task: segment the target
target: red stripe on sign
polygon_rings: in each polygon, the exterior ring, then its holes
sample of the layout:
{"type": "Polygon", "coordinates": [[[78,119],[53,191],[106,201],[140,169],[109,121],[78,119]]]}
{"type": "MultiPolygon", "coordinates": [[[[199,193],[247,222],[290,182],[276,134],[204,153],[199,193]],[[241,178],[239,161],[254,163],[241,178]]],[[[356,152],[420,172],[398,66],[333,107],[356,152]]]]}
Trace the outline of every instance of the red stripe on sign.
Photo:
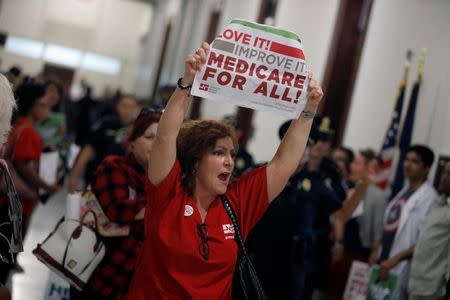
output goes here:
{"type": "Polygon", "coordinates": [[[300,59],[304,60],[305,58],[303,51],[301,49],[285,45],[275,42],[271,42],[270,48],[269,50],[273,52],[300,59]]]}

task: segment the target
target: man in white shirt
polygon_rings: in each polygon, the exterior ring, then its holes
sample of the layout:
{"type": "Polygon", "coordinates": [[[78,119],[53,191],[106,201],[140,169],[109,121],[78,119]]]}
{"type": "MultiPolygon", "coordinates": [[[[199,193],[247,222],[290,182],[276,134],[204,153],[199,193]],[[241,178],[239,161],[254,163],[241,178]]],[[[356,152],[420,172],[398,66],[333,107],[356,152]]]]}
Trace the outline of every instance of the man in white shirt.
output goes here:
{"type": "Polygon", "coordinates": [[[414,247],[417,240],[424,221],[437,196],[435,189],[427,182],[428,173],[433,163],[434,158],[434,154],[432,150],[426,146],[422,145],[413,145],[408,149],[404,163],[404,173],[408,183],[394,198],[387,207],[384,219],[384,231],[380,249],[374,249],[375,253],[380,253],[379,260],[380,264],[379,275],[381,280],[386,279],[390,271],[398,277],[397,285],[393,298],[397,300],[404,300],[408,299],[408,295],[407,288],[409,276],[410,262],[414,251],[414,247]]]}
{"type": "Polygon", "coordinates": [[[427,217],[415,248],[411,265],[411,269],[409,283],[409,291],[411,296],[410,300],[430,300],[437,299],[443,295],[444,288],[449,271],[450,259],[450,161],[445,166],[439,185],[439,190],[441,196],[427,217]]]}

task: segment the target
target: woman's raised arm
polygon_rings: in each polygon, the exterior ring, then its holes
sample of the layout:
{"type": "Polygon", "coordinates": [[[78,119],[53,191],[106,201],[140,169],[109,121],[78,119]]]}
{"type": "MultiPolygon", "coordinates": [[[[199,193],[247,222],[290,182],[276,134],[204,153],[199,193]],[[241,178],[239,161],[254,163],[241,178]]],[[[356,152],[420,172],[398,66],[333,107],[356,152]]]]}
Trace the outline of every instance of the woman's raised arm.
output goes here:
{"type": "MultiPolygon", "coordinates": [[[[176,159],[176,140],[179,131],[192,98],[190,94],[190,89],[182,89],[178,87],[172,95],[160,120],[154,144],[150,155],[148,172],[149,178],[152,184],[157,185],[163,181],[169,173],[176,159]]],[[[188,86],[192,85],[196,72],[200,69],[201,65],[206,62],[206,55],[209,50],[209,44],[203,43],[202,47],[198,49],[195,53],[188,55],[185,62],[185,69],[181,84],[183,86],[188,86]]]]}
{"type": "Polygon", "coordinates": [[[281,142],[273,158],[269,163],[267,167],[267,185],[269,200],[270,203],[281,191],[285,186],[290,177],[297,169],[304,152],[309,136],[314,116],[323,95],[322,89],[313,78],[311,73],[309,75],[308,94],[306,106],[298,119],[292,121],[288,130],[281,142]]]}

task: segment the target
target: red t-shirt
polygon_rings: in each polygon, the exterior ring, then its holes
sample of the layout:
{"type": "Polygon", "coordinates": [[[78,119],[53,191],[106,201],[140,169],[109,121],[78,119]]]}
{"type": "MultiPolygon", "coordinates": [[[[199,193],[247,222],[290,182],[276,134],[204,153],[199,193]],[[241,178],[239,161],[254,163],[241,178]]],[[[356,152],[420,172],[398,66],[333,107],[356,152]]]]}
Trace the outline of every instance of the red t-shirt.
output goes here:
{"type": "Polygon", "coordinates": [[[13,162],[26,160],[27,161],[30,160],[38,161],[40,160],[42,145],[41,139],[37,131],[33,128],[33,124],[29,120],[25,118],[19,118],[14,124],[12,130],[10,134],[14,144],[13,153],[13,162]]]}
{"type": "MultiPolygon", "coordinates": [[[[128,292],[127,299],[131,300],[148,299],[156,300],[195,299],[231,299],[232,278],[239,248],[234,238],[234,230],[230,228],[232,223],[218,196],[209,207],[205,222],[207,228],[208,242],[210,251],[208,260],[204,259],[200,252],[201,238],[197,231],[197,225],[202,223],[200,215],[193,200],[181,185],[181,169],[177,160],[169,174],[158,187],[148,184],[147,189],[148,197],[145,220],[145,236],[144,245],[138,259],[136,271],[128,292]]],[[[268,201],[266,167],[261,167],[245,175],[229,186],[226,195],[235,210],[244,240],[267,208],[268,201]]]]}
{"type": "MultiPolygon", "coordinates": [[[[8,158],[12,158],[12,162],[15,163],[19,161],[27,161],[32,160],[37,162],[40,160],[42,144],[41,139],[37,131],[33,128],[33,124],[26,118],[23,117],[16,120],[13,125],[11,131],[8,136],[7,144],[8,154],[8,158]]],[[[21,199],[24,212],[24,215],[29,216],[34,208],[35,204],[24,200],[28,199],[21,199]]],[[[5,207],[7,203],[5,194],[2,198],[0,195],[0,207],[5,207]]]]}

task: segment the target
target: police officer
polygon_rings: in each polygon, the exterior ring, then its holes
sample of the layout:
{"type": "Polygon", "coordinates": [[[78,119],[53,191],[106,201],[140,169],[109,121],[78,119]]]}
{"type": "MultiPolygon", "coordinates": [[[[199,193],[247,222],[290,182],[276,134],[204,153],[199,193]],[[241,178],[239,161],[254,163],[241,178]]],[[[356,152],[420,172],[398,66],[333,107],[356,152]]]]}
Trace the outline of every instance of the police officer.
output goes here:
{"type": "MultiPolygon", "coordinates": [[[[315,278],[320,276],[327,263],[323,266],[322,260],[329,261],[328,228],[328,218],[325,224],[324,219],[341,206],[342,201],[345,197],[345,187],[337,165],[327,157],[330,149],[333,132],[330,119],[317,117],[313,123],[308,147],[296,173],[291,177],[286,187],[272,203],[266,213],[248,237],[247,242],[250,251],[254,256],[255,266],[270,299],[310,299],[313,287],[320,287],[315,278]],[[325,241],[317,240],[327,232],[325,241]],[[318,250],[320,254],[315,255],[318,250]]],[[[281,126],[279,130],[280,140],[289,128],[290,120],[281,126]]],[[[322,281],[327,282],[328,275],[322,275],[322,281]]]]}
{"type": "MultiPolygon", "coordinates": [[[[296,226],[293,237],[292,252],[292,299],[310,299],[314,288],[321,290],[326,290],[328,281],[328,271],[330,263],[329,251],[330,247],[328,238],[330,229],[328,220],[330,215],[335,211],[340,208],[346,194],[346,187],[338,166],[328,157],[334,132],[330,118],[326,117],[317,117],[314,121],[310,137],[309,156],[304,158],[305,164],[291,179],[288,185],[290,190],[285,191],[295,204],[296,218],[296,226]]],[[[280,128],[280,135],[284,133],[288,126],[288,122],[280,128]]]]}

